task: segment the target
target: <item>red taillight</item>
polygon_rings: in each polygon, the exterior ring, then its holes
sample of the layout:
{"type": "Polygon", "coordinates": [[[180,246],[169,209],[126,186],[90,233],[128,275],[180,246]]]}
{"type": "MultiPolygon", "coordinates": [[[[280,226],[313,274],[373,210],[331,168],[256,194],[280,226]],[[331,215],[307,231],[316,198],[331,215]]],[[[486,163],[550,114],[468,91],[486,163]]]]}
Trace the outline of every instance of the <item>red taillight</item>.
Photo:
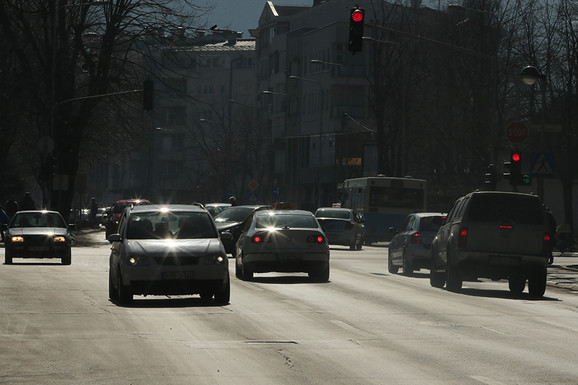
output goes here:
{"type": "Polygon", "coordinates": [[[553,246],[554,246],[552,236],[548,233],[544,233],[543,238],[543,248],[544,252],[549,253],[551,253],[553,246]]]}
{"type": "Polygon", "coordinates": [[[311,235],[307,237],[307,242],[314,243],[324,243],[325,241],[325,237],[322,235],[311,235]]]}
{"type": "Polygon", "coordinates": [[[458,239],[458,247],[463,248],[465,248],[467,244],[468,229],[466,228],[462,228],[461,230],[460,228],[458,239]]]}
{"type": "Polygon", "coordinates": [[[422,243],[421,238],[421,234],[419,233],[415,233],[411,236],[410,241],[410,243],[415,244],[420,244],[422,243]]]}
{"type": "Polygon", "coordinates": [[[252,242],[255,243],[259,244],[264,242],[264,236],[257,234],[252,237],[252,242]]]}
{"type": "Polygon", "coordinates": [[[500,229],[513,229],[513,226],[509,225],[500,225],[500,227],[499,225],[500,229]]]}
{"type": "Polygon", "coordinates": [[[544,242],[549,242],[551,241],[551,237],[550,234],[546,234],[548,233],[544,234],[543,238],[544,242]]]}

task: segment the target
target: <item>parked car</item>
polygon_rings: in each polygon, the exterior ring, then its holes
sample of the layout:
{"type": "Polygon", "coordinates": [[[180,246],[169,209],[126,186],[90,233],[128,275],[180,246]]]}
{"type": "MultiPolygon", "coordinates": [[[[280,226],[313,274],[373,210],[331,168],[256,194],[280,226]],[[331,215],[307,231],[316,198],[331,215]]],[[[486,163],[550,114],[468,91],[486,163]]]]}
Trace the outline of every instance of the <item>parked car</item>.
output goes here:
{"type": "Polygon", "coordinates": [[[123,199],[115,202],[109,209],[106,216],[105,227],[105,237],[107,240],[109,235],[117,232],[120,217],[122,213],[125,208],[131,206],[145,205],[149,205],[152,203],[148,200],[144,199],[123,199]]]}
{"type": "Polygon", "coordinates": [[[264,205],[243,205],[239,206],[233,206],[218,214],[214,219],[218,230],[221,235],[226,252],[234,257],[236,252],[235,245],[243,229],[253,213],[260,210],[270,209],[272,206],[264,205]],[[226,234],[231,234],[232,238],[228,236],[224,237],[222,236],[226,234]]]}
{"type": "Polygon", "coordinates": [[[14,258],[60,258],[63,265],[71,265],[71,243],[72,245],[70,230],[74,229],[73,225],[68,226],[60,213],[55,211],[39,210],[28,210],[17,212],[8,225],[3,225],[2,229],[5,233],[5,264],[12,264],[14,258]]]}
{"type": "Polygon", "coordinates": [[[402,266],[404,275],[411,275],[414,270],[431,267],[431,244],[436,234],[446,217],[446,213],[436,212],[429,212],[425,213],[414,213],[407,216],[399,228],[393,227],[389,229],[394,235],[388,246],[388,272],[396,275],[400,267],[402,266]]]}
{"type": "Polygon", "coordinates": [[[365,232],[364,221],[361,213],[355,212],[353,209],[343,208],[323,207],[316,210],[315,216],[325,232],[328,239],[329,244],[349,246],[351,250],[361,250],[364,240],[365,232]]]}
{"type": "Polygon", "coordinates": [[[307,272],[312,279],[323,282],[329,280],[330,270],[329,261],[330,253],[326,237],[319,223],[311,212],[302,210],[263,210],[255,213],[247,223],[236,244],[235,272],[237,277],[244,280],[252,279],[254,273],[277,272],[307,272]]]}
{"type": "Polygon", "coordinates": [[[208,212],[214,217],[226,209],[230,208],[233,205],[230,203],[208,203],[204,205],[208,212]]]}
{"type": "Polygon", "coordinates": [[[553,236],[552,231],[546,224],[546,213],[539,197],[534,195],[510,192],[478,191],[466,195],[458,199],[449,212],[446,220],[437,233],[432,244],[432,262],[430,276],[430,284],[435,287],[446,287],[450,290],[460,290],[464,279],[489,278],[494,280],[508,279],[510,292],[521,295],[528,280],[529,295],[536,297],[543,296],[546,286],[547,263],[551,252],[553,236]]]}
{"type": "Polygon", "coordinates": [[[112,243],[109,272],[109,296],[111,300],[126,304],[132,302],[134,294],[147,295],[187,295],[200,294],[201,298],[208,300],[214,297],[214,301],[219,304],[228,304],[230,297],[230,284],[227,257],[215,225],[210,215],[202,206],[186,205],[142,205],[128,208],[121,215],[118,232],[110,235],[108,239],[112,243]]]}

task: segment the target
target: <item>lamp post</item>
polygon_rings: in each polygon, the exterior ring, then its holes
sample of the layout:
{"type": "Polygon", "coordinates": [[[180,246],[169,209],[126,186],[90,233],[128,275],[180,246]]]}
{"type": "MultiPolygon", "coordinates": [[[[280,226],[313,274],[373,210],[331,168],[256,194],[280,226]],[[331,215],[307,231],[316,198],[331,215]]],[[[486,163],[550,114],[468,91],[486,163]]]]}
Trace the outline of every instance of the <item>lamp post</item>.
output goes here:
{"type": "Polygon", "coordinates": [[[316,181],[317,189],[317,207],[321,207],[322,196],[321,191],[321,178],[322,158],[323,150],[322,152],[323,124],[323,119],[324,101],[323,84],[319,81],[311,79],[304,78],[297,76],[289,76],[289,79],[296,80],[313,83],[319,86],[320,92],[320,100],[319,123],[319,154],[318,169],[316,181]]]}
{"type": "MultiPolygon", "coordinates": [[[[531,88],[536,84],[538,84],[540,88],[542,100],[541,115],[541,130],[539,140],[540,150],[544,150],[544,142],[545,120],[544,112],[546,107],[546,103],[545,99],[546,95],[546,89],[544,81],[546,77],[534,66],[527,65],[521,70],[520,75],[522,82],[531,88]]],[[[537,175],[537,185],[538,195],[544,200],[544,179],[542,175],[537,175]]]]}

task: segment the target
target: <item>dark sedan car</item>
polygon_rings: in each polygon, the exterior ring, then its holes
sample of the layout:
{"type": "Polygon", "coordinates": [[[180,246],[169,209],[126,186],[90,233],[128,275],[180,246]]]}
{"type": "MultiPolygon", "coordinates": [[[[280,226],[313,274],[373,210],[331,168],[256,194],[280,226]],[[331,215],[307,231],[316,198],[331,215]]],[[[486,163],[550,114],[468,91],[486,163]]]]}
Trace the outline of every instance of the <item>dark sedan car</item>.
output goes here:
{"type": "Polygon", "coordinates": [[[55,211],[39,210],[18,211],[12,219],[9,225],[4,225],[2,230],[5,230],[5,264],[11,264],[14,258],[57,258],[61,259],[63,265],[71,265],[71,236],[67,225],[61,214],[55,211]]]}
{"type": "Polygon", "coordinates": [[[244,205],[240,206],[234,206],[227,209],[215,216],[214,220],[218,230],[221,235],[227,234],[231,234],[231,236],[222,237],[223,244],[227,253],[236,256],[236,252],[235,245],[246,224],[254,212],[265,209],[270,209],[272,206],[262,205],[244,205]]]}

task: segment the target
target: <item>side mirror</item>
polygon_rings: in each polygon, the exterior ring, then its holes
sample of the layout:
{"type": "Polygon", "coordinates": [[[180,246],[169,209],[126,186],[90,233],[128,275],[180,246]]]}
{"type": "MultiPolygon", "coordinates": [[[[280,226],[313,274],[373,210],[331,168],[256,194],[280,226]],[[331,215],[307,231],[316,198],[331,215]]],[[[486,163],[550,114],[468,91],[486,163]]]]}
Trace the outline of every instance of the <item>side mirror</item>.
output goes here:
{"type": "Polygon", "coordinates": [[[224,232],[220,233],[220,238],[223,240],[233,240],[234,237],[233,236],[229,231],[222,231],[224,232]]]}
{"type": "Polygon", "coordinates": [[[120,242],[122,239],[120,235],[121,234],[115,233],[114,234],[110,234],[107,239],[110,243],[116,242],[120,242]]]}
{"type": "Polygon", "coordinates": [[[72,223],[67,225],[69,226],[68,227],[70,231],[72,231],[76,230],[76,224],[72,223]]]}

